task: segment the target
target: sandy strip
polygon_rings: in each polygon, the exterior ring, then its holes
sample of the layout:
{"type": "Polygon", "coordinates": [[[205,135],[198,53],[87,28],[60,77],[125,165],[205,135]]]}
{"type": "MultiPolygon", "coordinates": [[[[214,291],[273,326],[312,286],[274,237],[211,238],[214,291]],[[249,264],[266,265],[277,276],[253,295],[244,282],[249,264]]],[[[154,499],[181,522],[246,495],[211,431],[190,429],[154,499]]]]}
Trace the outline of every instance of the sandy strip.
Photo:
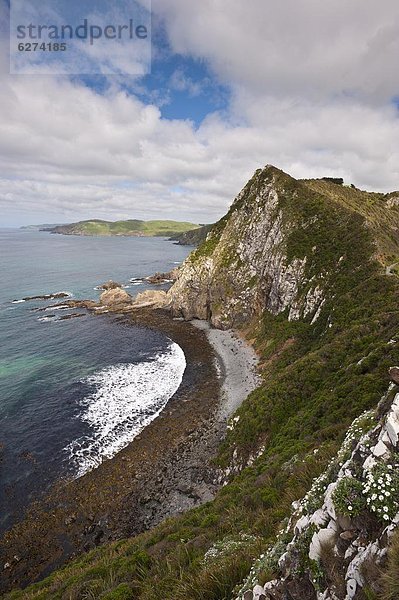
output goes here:
{"type": "Polygon", "coordinates": [[[260,385],[261,379],[257,372],[258,358],[253,348],[236,334],[234,331],[230,330],[225,331],[211,328],[208,322],[200,320],[193,320],[192,323],[195,327],[206,331],[208,339],[214,349],[219,361],[221,374],[224,378],[220,409],[220,416],[224,419],[229,418],[239,407],[249,394],[253,390],[260,385]]]}

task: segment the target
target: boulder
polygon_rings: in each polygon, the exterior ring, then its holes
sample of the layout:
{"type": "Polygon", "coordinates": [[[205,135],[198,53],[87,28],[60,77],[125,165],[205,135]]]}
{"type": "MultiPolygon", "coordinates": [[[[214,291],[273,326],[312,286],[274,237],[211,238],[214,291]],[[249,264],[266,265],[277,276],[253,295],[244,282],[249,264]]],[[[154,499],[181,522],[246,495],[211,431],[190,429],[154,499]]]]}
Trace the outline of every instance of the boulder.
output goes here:
{"type": "Polygon", "coordinates": [[[157,308],[161,308],[165,307],[168,303],[168,297],[166,291],[156,290],[145,290],[147,291],[138,294],[135,299],[133,304],[134,308],[142,308],[146,307],[157,308]]]}
{"type": "Polygon", "coordinates": [[[266,600],[265,591],[263,587],[259,585],[256,585],[253,590],[253,600],[266,600]]]}
{"type": "Polygon", "coordinates": [[[336,532],[332,529],[320,529],[319,531],[314,533],[310,546],[309,551],[309,558],[312,560],[319,560],[321,556],[323,546],[334,546],[336,538],[336,532]]]}
{"type": "Polygon", "coordinates": [[[122,285],[112,280],[110,280],[104,283],[99,286],[99,289],[106,290],[111,290],[119,288],[122,288],[122,285]]]}
{"type": "Polygon", "coordinates": [[[373,455],[378,458],[382,457],[390,453],[385,443],[381,440],[377,443],[377,444],[372,450],[373,455]]]}
{"type": "Polygon", "coordinates": [[[101,304],[108,306],[118,304],[126,304],[131,303],[132,297],[124,290],[120,288],[113,289],[107,290],[101,294],[100,299],[101,304]]]}

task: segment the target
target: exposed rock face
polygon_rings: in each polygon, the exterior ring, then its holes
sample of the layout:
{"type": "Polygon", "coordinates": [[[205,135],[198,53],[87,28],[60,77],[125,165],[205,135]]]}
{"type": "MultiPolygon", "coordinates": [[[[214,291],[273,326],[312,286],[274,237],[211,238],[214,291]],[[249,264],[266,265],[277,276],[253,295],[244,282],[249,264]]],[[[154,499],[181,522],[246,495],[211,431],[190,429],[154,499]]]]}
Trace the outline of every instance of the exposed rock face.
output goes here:
{"type": "Polygon", "coordinates": [[[133,308],[142,308],[146,307],[157,308],[161,308],[165,307],[168,303],[168,297],[166,292],[161,290],[146,290],[146,291],[137,295],[132,304],[133,308]]]}
{"type": "Polygon", "coordinates": [[[121,284],[111,280],[110,280],[99,286],[99,289],[106,290],[110,290],[120,288],[122,288],[121,284]]]}
{"type": "Polygon", "coordinates": [[[399,367],[392,367],[391,369],[390,367],[389,373],[392,380],[395,384],[399,385],[399,367]]]}
{"type": "Polygon", "coordinates": [[[314,316],[323,301],[323,289],[315,279],[314,285],[305,278],[305,268],[312,258],[305,256],[288,256],[287,243],[291,231],[299,226],[306,227],[307,223],[298,224],[295,218],[285,206],[288,193],[292,198],[292,190],[288,191],[294,181],[300,188],[301,184],[275,168],[268,165],[264,170],[259,170],[236,198],[228,214],[216,224],[198,250],[191,254],[180,269],[178,279],[169,292],[170,303],[173,313],[188,319],[194,318],[207,319],[216,327],[223,328],[240,325],[266,309],[275,315],[288,309],[290,319],[297,319],[307,315],[314,316]]]}
{"type": "Polygon", "coordinates": [[[124,290],[120,288],[116,288],[114,289],[110,289],[105,291],[101,294],[100,299],[101,304],[107,306],[111,305],[124,304],[131,303],[132,297],[124,290]]]}

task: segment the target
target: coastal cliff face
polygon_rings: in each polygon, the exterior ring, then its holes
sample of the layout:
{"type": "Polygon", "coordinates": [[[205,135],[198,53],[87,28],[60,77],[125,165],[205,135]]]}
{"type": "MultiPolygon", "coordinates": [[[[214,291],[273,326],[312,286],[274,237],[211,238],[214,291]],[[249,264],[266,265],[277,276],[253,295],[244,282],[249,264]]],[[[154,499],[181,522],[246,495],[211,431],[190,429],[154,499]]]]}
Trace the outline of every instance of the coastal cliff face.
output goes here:
{"type": "Polygon", "coordinates": [[[189,256],[182,267],[177,281],[168,294],[172,312],[187,319],[195,318],[208,319],[215,327],[224,328],[241,326],[266,310],[275,316],[286,311],[288,320],[306,319],[316,321],[335,281],[350,263],[353,269],[353,249],[348,241],[356,228],[361,230],[363,226],[358,215],[334,203],[328,195],[314,190],[305,182],[297,181],[271,165],[257,171],[234,201],[227,215],[215,225],[201,246],[189,256]]]}
{"type": "Polygon", "coordinates": [[[170,292],[172,310],[183,314],[185,318],[209,319],[215,327],[229,327],[247,321],[253,314],[266,308],[276,315],[289,306],[293,316],[298,312],[298,294],[303,278],[306,258],[292,257],[290,261],[287,256],[287,238],[294,225],[284,210],[283,205],[285,193],[282,174],[272,167],[267,167],[264,171],[259,170],[236,198],[227,216],[218,223],[199,250],[193,253],[184,264],[177,282],[170,292]]]}

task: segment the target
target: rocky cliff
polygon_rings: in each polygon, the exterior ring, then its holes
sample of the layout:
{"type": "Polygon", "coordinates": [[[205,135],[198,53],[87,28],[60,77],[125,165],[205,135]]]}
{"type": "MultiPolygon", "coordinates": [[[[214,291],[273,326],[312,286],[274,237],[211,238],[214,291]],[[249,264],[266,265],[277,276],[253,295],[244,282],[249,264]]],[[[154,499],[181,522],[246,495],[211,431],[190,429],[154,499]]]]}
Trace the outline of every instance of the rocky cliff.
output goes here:
{"type": "MultiPolygon", "coordinates": [[[[227,215],[215,225],[203,243],[185,262],[177,282],[169,294],[172,311],[188,319],[194,317],[210,320],[215,327],[224,328],[241,325],[266,310],[275,316],[287,310],[288,320],[305,318],[315,321],[338,275],[346,270],[349,263],[353,270],[353,249],[348,241],[355,228],[367,227],[367,222],[362,223],[358,212],[339,202],[335,196],[350,193],[356,196],[356,190],[336,192],[341,187],[329,182],[315,182],[297,181],[271,165],[257,171],[234,201],[227,215]]],[[[398,229],[390,224],[388,228],[398,241],[398,229]]],[[[365,258],[358,255],[355,260],[359,261],[365,258]]],[[[381,194],[377,201],[384,204],[381,194]]],[[[373,198],[374,205],[378,198],[373,198]]]]}

